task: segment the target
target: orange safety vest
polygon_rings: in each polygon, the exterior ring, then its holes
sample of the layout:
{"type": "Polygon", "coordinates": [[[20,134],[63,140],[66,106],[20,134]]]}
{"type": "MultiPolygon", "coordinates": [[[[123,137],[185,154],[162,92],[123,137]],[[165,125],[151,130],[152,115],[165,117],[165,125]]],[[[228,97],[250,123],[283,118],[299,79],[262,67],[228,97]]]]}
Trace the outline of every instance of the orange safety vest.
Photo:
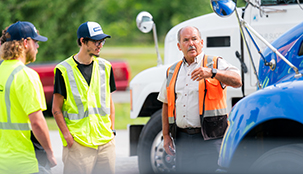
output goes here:
{"type": "MultiPolygon", "coordinates": [[[[201,126],[204,126],[203,122],[206,117],[219,117],[223,116],[223,123],[226,122],[227,114],[226,93],[226,88],[222,87],[220,82],[216,79],[207,78],[199,81],[199,112],[201,120],[201,126]]],[[[175,85],[177,78],[179,70],[183,61],[183,59],[168,68],[167,73],[167,84],[166,84],[168,104],[168,120],[170,125],[174,124],[176,119],[175,108],[175,85]]],[[[212,67],[217,69],[218,64],[217,63],[218,57],[209,56],[205,55],[203,59],[203,65],[201,62],[201,66],[205,67],[209,67],[212,63],[212,67]]],[[[213,139],[206,135],[205,135],[204,139],[213,139]]],[[[215,118],[216,123],[218,120],[218,118],[215,118]]],[[[216,136],[212,138],[217,138],[218,135],[214,135],[216,136]]],[[[223,136],[224,135],[219,135],[219,137],[223,136]]],[[[224,123],[224,127],[227,127],[225,125],[224,123]]],[[[203,128],[202,133],[203,135],[203,128]]],[[[214,118],[211,119],[214,120],[214,118]]],[[[222,128],[225,129],[227,128],[222,128]]]]}

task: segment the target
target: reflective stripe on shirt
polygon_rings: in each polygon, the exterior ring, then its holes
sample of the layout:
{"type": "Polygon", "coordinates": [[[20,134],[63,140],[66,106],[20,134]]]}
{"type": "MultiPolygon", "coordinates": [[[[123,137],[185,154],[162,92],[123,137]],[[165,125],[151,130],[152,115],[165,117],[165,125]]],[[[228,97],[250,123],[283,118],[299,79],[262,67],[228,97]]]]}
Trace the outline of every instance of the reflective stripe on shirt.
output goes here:
{"type": "MultiPolygon", "coordinates": [[[[0,129],[13,130],[31,130],[29,124],[30,123],[12,123],[11,120],[11,106],[10,95],[10,91],[11,85],[14,79],[15,74],[16,74],[24,68],[24,65],[19,65],[19,66],[15,68],[9,76],[6,83],[5,88],[5,99],[7,115],[7,122],[0,122],[0,129]]],[[[1,64],[3,62],[0,62],[0,66],[1,64]]]]}

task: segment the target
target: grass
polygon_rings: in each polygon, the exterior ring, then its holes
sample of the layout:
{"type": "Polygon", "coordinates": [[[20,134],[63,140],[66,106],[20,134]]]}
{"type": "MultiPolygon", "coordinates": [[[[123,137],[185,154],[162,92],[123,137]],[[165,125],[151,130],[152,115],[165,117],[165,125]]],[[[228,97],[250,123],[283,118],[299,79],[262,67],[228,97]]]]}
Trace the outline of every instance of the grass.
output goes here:
{"type": "Polygon", "coordinates": [[[130,104],[128,103],[115,103],[115,129],[119,130],[120,129],[127,129],[127,125],[130,124],[146,124],[149,119],[149,117],[140,117],[135,119],[131,119],[130,116],[130,104]]]}
{"type": "MultiPolygon", "coordinates": [[[[140,72],[148,68],[153,67],[157,65],[157,57],[156,50],[154,46],[142,46],[120,47],[105,47],[101,50],[100,57],[104,58],[108,60],[122,60],[127,62],[129,66],[131,73],[131,79],[140,72]]],[[[115,129],[119,130],[120,129],[127,129],[128,124],[145,124],[149,119],[149,117],[140,118],[132,119],[130,117],[130,103],[115,103],[115,129]]],[[[53,117],[48,116],[46,119],[49,129],[50,130],[58,130],[57,125],[53,117]]],[[[163,47],[158,49],[163,60],[163,47]]]]}
{"type": "Polygon", "coordinates": [[[58,129],[55,119],[52,117],[48,116],[46,117],[45,117],[49,130],[58,130],[58,129]]]}
{"type": "MultiPolygon", "coordinates": [[[[127,62],[130,68],[131,74],[131,79],[140,72],[148,68],[149,68],[153,67],[157,65],[157,57],[156,50],[154,46],[135,46],[133,47],[104,47],[102,51],[101,49],[100,57],[104,58],[108,60],[122,60],[127,62]]],[[[163,55],[164,49],[160,47],[159,50],[160,54],[163,60],[163,55]]]]}

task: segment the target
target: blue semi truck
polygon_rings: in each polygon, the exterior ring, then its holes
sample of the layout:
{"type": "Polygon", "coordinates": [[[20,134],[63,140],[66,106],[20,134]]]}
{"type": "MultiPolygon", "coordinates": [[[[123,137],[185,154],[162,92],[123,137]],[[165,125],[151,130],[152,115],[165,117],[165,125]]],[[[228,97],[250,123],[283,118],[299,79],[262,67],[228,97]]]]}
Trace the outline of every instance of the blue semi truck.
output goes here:
{"type": "MultiPolygon", "coordinates": [[[[262,53],[259,49],[260,57],[257,81],[259,83],[257,91],[241,99],[232,109],[229,116],[229,126],[224,136],[218,162],[220,166],[218,172],[239,173],[302,173],[303,171],[303,83],[303,22],[302,22],[286,32],[272,43],[265,43],[269,45],[262,53]]],[[[212,0],[214,11],[218,10],[218,15],[222,16],[226,16],[232,13],[229,8],[234,9],[234,2],[230,0],[212,0]]],[[[247,31],[247,36],[254,40],[252,33],[258,35],[250,26],[247,26],[240,16],[239,21],[240,27],[243,31],[247,31]]],[[[248,51],[254,48],[248,48],[248,51]]],[[[258,49],[257,43],[255,48],[258,49]]]]}

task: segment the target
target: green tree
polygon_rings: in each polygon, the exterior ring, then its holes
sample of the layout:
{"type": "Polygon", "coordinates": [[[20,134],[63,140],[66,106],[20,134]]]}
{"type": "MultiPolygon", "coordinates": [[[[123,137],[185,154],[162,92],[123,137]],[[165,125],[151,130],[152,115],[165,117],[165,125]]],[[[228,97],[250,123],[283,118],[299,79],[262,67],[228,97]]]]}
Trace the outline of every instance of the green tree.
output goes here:
{"type": "Polygon", "coordinates": [[[18,21],[30,21],[35,25],[42,35],[47,36],[49,40],[44,43],[40,43],[39,52],[37,62],[42,61],[60,61],[74,53],[78,50],[76,42],[77,38],[76,31],[80,24],[87,21],[95,21],[101,24],[103,31],[113,37],[107,41],[106,45],[132,45],[153,44],[153,38],[152,34],[143,36],[136,26],[135,19],[138,13],[142,11],[147,11],[152,14],[158,31],[159,43],[163,43],[166,33],[175,25],[186,20],[211,12],[210,4],[209,0],[119,0],[64,0],[2,0],[0,3],[0,28],[3,29],[7,26],[18,21]]]}

